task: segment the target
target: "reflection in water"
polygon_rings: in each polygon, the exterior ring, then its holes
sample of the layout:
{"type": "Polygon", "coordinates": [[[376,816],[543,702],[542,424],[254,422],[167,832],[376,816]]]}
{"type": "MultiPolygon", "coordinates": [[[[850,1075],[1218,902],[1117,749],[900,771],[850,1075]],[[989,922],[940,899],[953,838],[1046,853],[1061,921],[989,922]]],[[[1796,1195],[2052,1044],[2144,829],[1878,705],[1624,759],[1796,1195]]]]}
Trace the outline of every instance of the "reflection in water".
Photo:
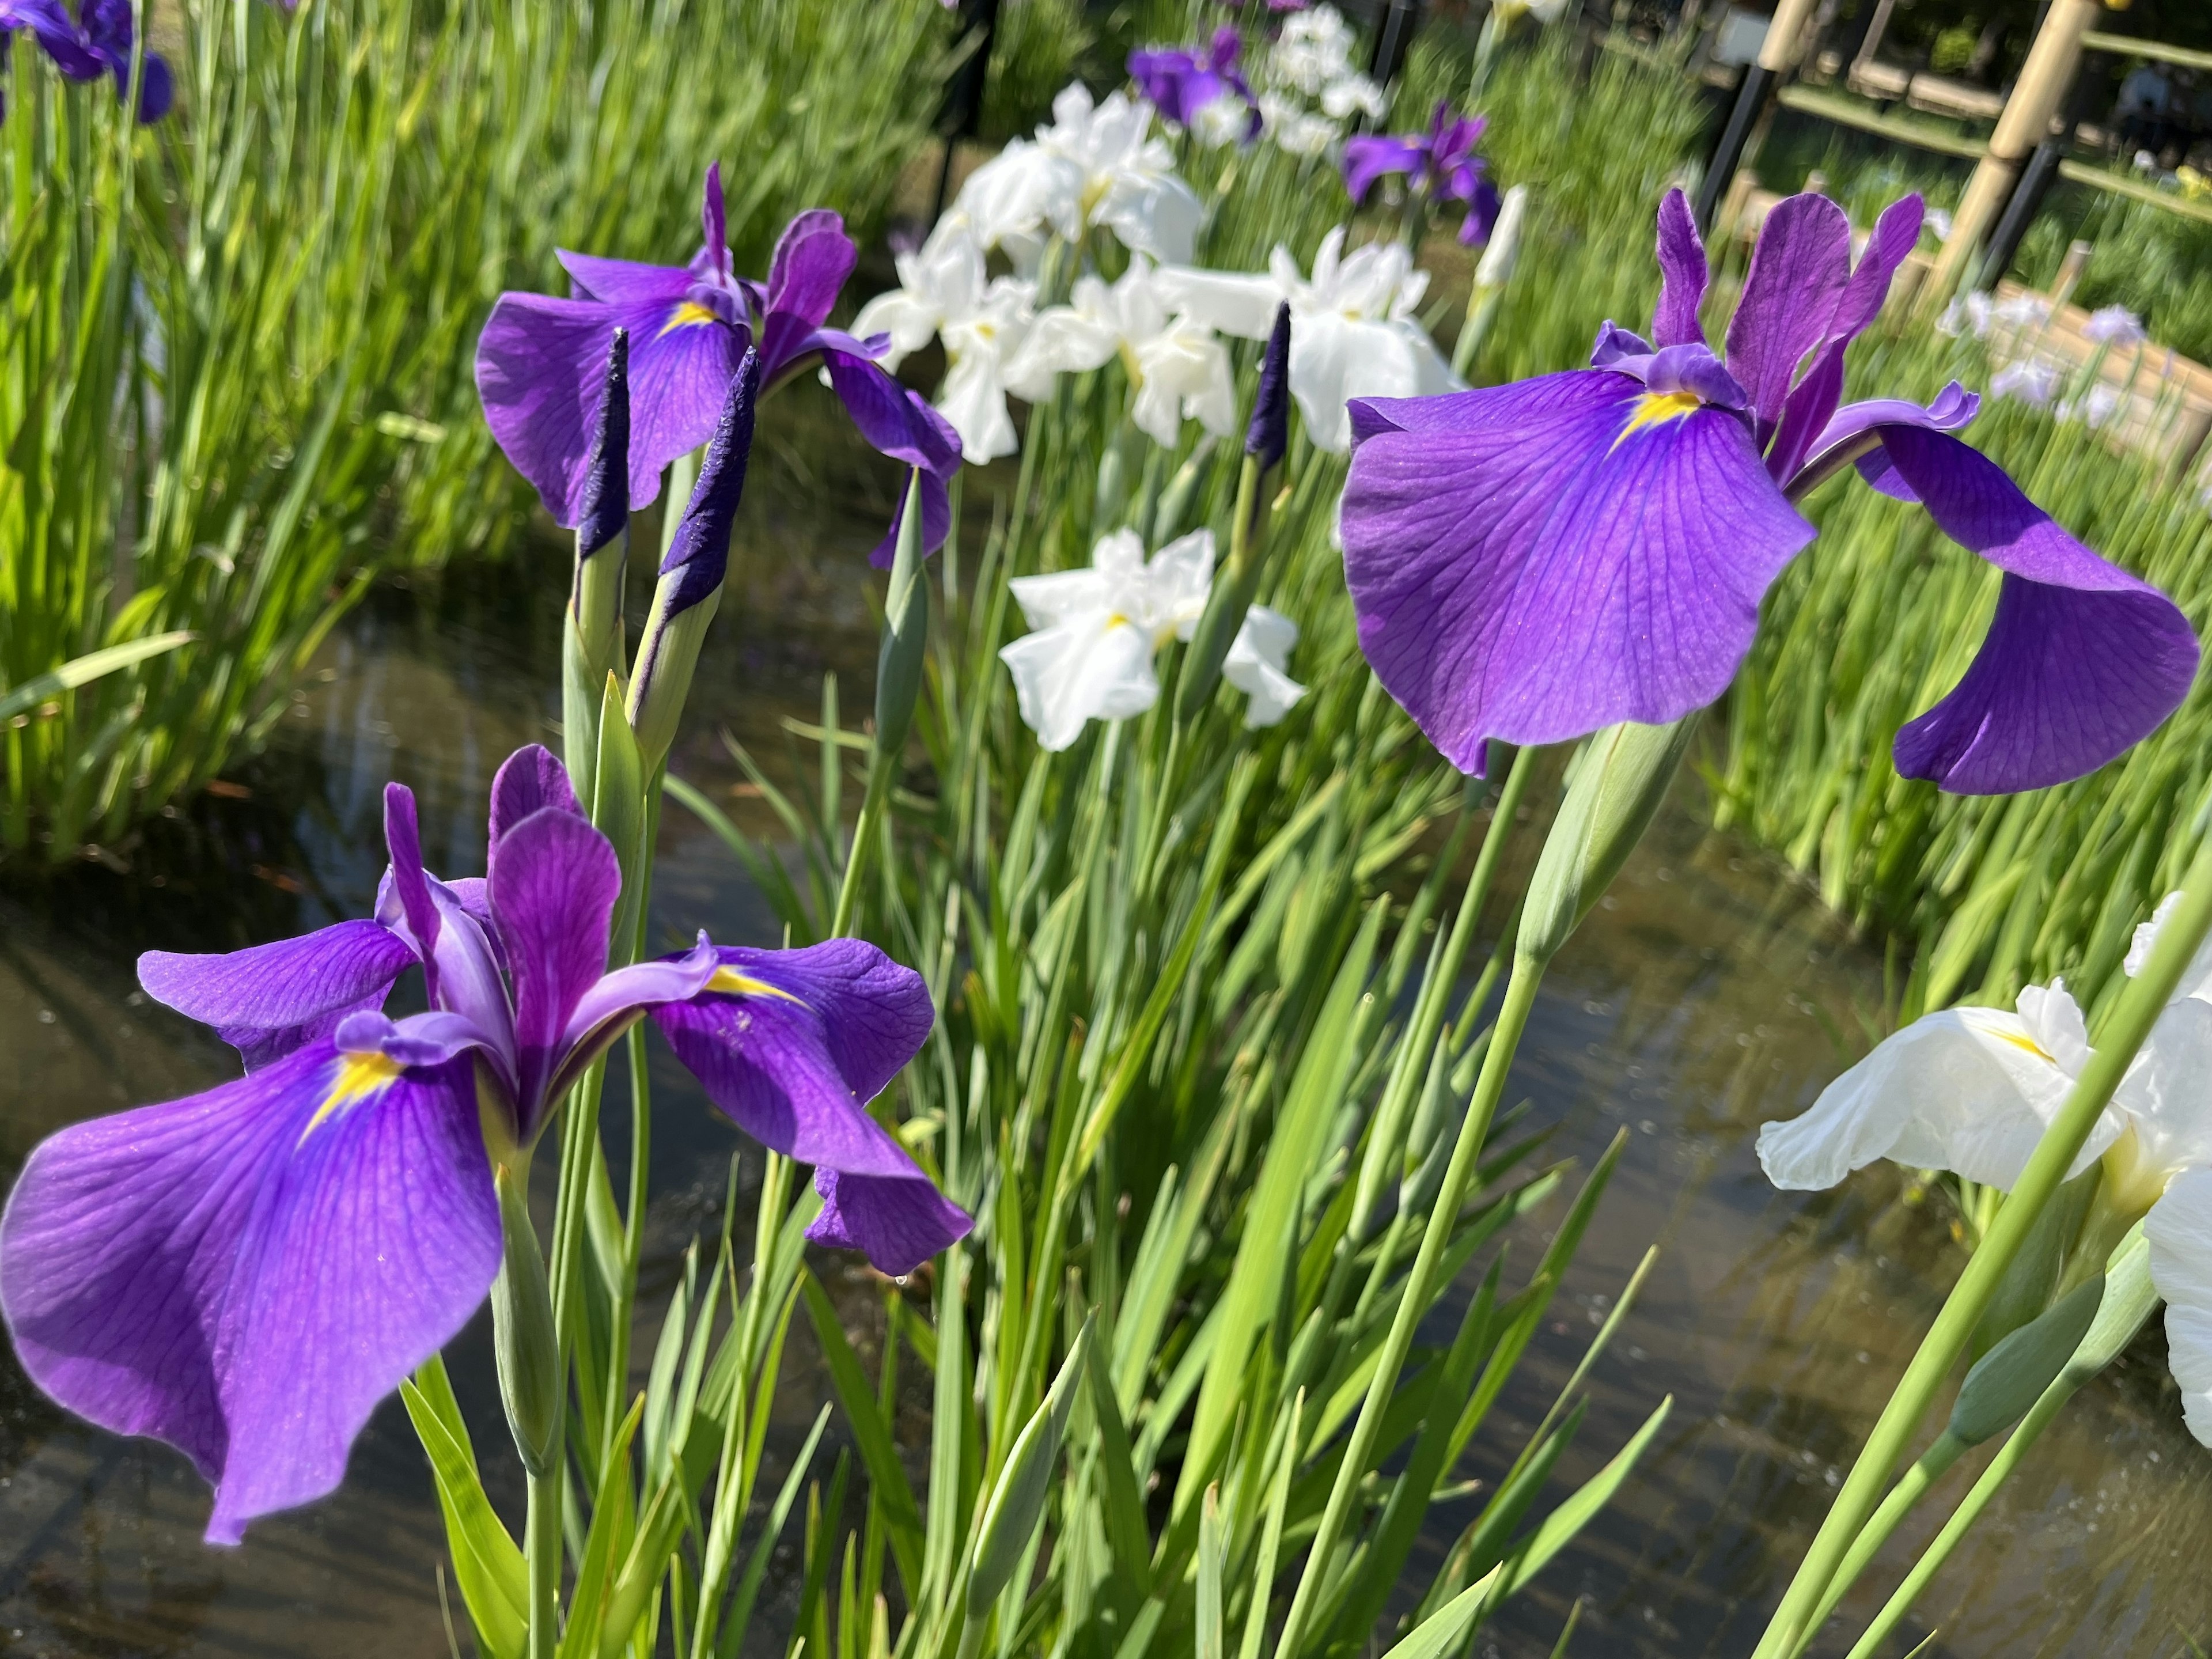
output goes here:
{"type": "MultiPolygon", "coordinates": [[[[1471,1453],[1469,1474],[1494,1480],[1562,1382],[1648,1243],[1661,1261],[1593,1380],[1596,1399],[1547,1504],[1594,1472],[1665,1392],[1676,1396],[1670,1424],[1614,1506],[1481,1638],[1480,1654],[1545,1654],[1573,1599],[1589,1597],[1578,1653],[1741,1656],[1958,1261],[1942,1214],[1896,1203],[1897,1177],[1873,1170],[1826,1194],[1773,1193],[1750,1154],[1758,1121],[1799,1110],[1863,1043],[1880,979],[1816,906],[1767,864],[1677,813],[1665,822],[1553,972],[1516,1077],[1559,1152],[1589,1163],[1624,1126],[1629,1152],[1536,1346],[1471,1453]]],[[[477,872],[489,773],[516,744],[551,738],[565,556],[550,549],[538,560],[386,586],[337,633],[267,754],[238,769],[236,786],[158,822],[103,866],[0,889],[0,1172],[65,1121],[204,1087],[231,1071],[229,1051],[136,993],[130,965],[142,948],[221,949],[293,933],[368,908],[381,866],[380,785],[396,776],[417,790],[433,867],[477,872]]],[[[244,1549],[204,1549],[204,1489],[178,1455],[90,1431],[47,1406],[0,1361],[0,1651],[13,1655],[438,1655],[447,1651],[435,1571],[443,1547],[427,1472],[397,1403],[379,1412],[335,1499],[258,1524],[244,1549]]],[[[2077,1401],[1925,1603],[1946,1656],[2172,1656],[2206,1627],[2212,1461],[2186,1436],[2152,1338],[2077,1401]]],[[[712,734],[722,724],[774,763],[786,714],[813,719],[824,668],[844,675],[848,709],[871,679],[874,641],[860,574],[890,503],[866,499],[828,526],[806,505],[830,495],[812,479],[801,490],[757,490],[733,562],[749,591],[723,609],[676,767],[744,817],[760,813],[712,734]]],[[[648,1294],[666,1290],[693,1231],[718,1224],[729,1158],[741,1145],[672,1062],[657,1067],[648,1294]]],[[[672,812],[654,891],[658,923],[680,939],[702,924],[728,941],[774,942],[772,916],[714,842],[672,812]]],[[[457,1347],[453,1370],[498,1504],[520,1510],[481,1317],[457,1347]]],[[[826,1394],[800,1324],[773,1442],[788,1456],[826,1394]]],[[[1481,1499],[1443,1508],[1415,1569],[1423,1583],[1481,1499]]],[[[787,1620],[797,1568],[779,1561],[754,1640],[787,1620]]],[[[1558,1205],[1512,1247],[1519,1273],[1532,1264],[1558,1205]]],[[[622,1085],[610,1082],[609,1142],[620,1164],[622,1085]]],[[[910,1409],[901,1425],[918,1444],[927,1425],[910,1409]]]]}

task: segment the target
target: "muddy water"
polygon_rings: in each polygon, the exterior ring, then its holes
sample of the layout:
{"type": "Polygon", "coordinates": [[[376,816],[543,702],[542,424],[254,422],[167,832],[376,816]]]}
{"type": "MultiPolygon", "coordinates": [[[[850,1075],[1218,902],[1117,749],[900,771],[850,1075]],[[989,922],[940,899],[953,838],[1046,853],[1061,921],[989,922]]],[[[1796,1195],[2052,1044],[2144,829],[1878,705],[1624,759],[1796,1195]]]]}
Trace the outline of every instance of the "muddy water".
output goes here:
{"type": "MultiPolygon", "coordinates": [[[[1480,1654],[1545,1655],[1575,1599],[1586,1605],[1577,1654],[1741,1656],[1958,1259],[1939,1203],[1899,1206],[1893,1176],[1873,1171],[1832,1195],[1775,1194],[1759,1177],[1749,1146],[1760,1120],[1799,1110],[1863,1042],[1880,977],[1820,910],[1760,856],[1698,830],[1687,805],[1668,817],[1555,970],[1522,1054],[1515,1093],[1584,1166],[1626,1129],[1623,1164],[1534,1350],[1470,1455],[1467,1475],[1495,1479],[1568,1374],[1648,1243],[1662,1250],[1641,1298],[1593,1375],[1594,1404],[1552,1496],[1590,1474],[1666,1394],[1674,1411],[1637,1480],[1479,1643],[1480,1654]]],[[[267,754],[100,866],[0,889],[0,1176],[46,1133],[71,1119],[201,1088],[232,1073],[228,1051],[135,992],[131,963],[143,948],[227,949],[365,911],[381,865],[380,788],[395,776],[418,791],[429,861],[456,874],[481,869],[483,799],[493,768],[519,742],[550,738],[563,565],[551,556],[383,586],[336,635],[267,754]]],[[[438,1518],[419,1451],[396,1403],[378,1413],[335,1498],[258,1524],[242,1550],[202,1547],[205,1491],[179,1456],[90,1431],[48,1406],[0,1358],[0,1654],[427,1656],[443,1653],[438,1518]]],[[[2212,1460],[2183,1432],[2155,1340],[2078,1400],[1924,1603],[1942,1655],[2173,1656],[2212,1619],[2203,1562],[2212,1539],[2212,1460]]],[[[889,509],[858,479],[831,490],[784,462],[785,489],[757,489],[736,558],[749,586],[719,621],[678,769],[770,832],[714,732],[776,757],[784,717],[812,718],[824,669],[844,675],[849,709],[869,683],[874,645],[860,566],[889,509]],[[827,523],[805,502],[846,502],[827,523]]],[[[734,1139],[674,1067],[656,1074],[651,1273],[665,1286],[685,1239],[716,1220],[734,1139]]],[[[774,941],[769,912],[717,845],[672,811],[654,891],[659,921],[732,940],[774,941]]],[[[517,1509],[481,1320],[458,1345],[454,1371],[498,1502],[517,1509]]],[[[1429,1528],[1423,1579],[1480,1499],[1443,1506],[1429,1528]]],[[[781,1407],[801,1428],[826,1390],[805,1375],[782,1389],[781,1407]]],[[[1512,1257],[1525,1273],[1557,1215],[1534,1218],[1512,1257]]]]}

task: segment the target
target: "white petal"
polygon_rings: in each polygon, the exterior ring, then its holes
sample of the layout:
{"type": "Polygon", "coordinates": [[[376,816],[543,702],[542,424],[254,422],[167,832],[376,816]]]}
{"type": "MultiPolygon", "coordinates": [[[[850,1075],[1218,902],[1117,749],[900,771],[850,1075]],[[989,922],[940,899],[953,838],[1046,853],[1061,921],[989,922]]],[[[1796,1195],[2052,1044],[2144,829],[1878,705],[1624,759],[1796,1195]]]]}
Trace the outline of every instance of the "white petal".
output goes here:
{"type": "MultiPolygon", "coordinates": [[[[1761,1164],[1777,1187],[1812,1190],[1833,1186],[1850,1171],[1886,1156],[1909,1166],[1945,1169],[1971,1180],[2009,1190],[2070,1087],[2070,1079],[2035,1043],[2018,1016],[1983,1008],[1960,1008],[1928,1015],[1887,1039],[1825,1090],[1810,1110],[1794,1121],[1763,1124],[1757,1144],[1761,1164]]],[[[2075,1163],[2075,1173],[2085,1169],[2118,1137],[2120,1124],[2109,1111],[2075,1163]]]]}
{"type": "Polygon", "coordinates": [[[1125,175],[1116,179],[1100,202],[1095,218],[1110,228],[1127,247],[1167,262],[1187,263],[1192,257],[1196,234],[1203,217],[1203,204],[1185,182],[1172,175],[1140,179],[1125,175]]]}
{"type": "Polygon", "coordinates": [[[1094,544],[1092,564],[1109,590],[1141,587],[1145,580],[1145,556],[1142,538],[1135,530],[1124,527],[1102,538],[1094,544]]]}
{"type": "Polygon", "coordinates": [[[1060,626],[1026,635],[1004,647],[1000,653],[1015,683],[1019,713],[1045,750],[1056,752],[1073,745],[1091,718],[1122,718],[1142,713],[1158,699],[1158,683],[1152,672],[1152,645],[1140,629],[1103,612],[1092,612],[1060,626]]]}
{"type": "Polygon", "coordinates": [[[1173,450],[1178,443],[1182,417],[1182,401],[1170,385],[1148,378],[1139,382],[1129,406],[1130,421],[1163,449],[1173,450]]]}
{"type": "Polygon", "coordinates": [[[1108,609],[1105,580],[1095,568],[1073,570],[1013,578],[1008,586],[1032,629],[1048,629],[1083,614],[1108,609]]]}
{"type": "Polygon", "coordinates": [[[1007,407],[1005,391],[993,373],[994,364],[981,356],[957,361],[949,372],[936,405],[961,438],[963,459],[970,465],[980,465],[1018,451],[1018,439],[1007,407]]]}
{"type": "Polygon", "coordinates": [[[2149,1246],[2152,1281],[2167,1304],[2168,1364],[2182,1391],[2187,1425],[2201,1442],[2212,1446],[2212,1170],[2197,1168],[2177,1176],[2145,1218],[2143,1233],[2149,1246]]]}
{"type": "Polygon", "coordinates": [[[1148,587],[1146,623],[1156,629],[1173,629],[1182,637],[1188,639],[1204,611],[1217,550],[1212,530],[1203,528],[1190,532],[1162,547],[1153,556],[1146,569],[1148,587]]]}
{"type": "MultiPolygon", "coordinates": [[[[2168,894],[2160,903],[2148,921],[2136,927],[2124,965],[2130,977],[2139,974],[2153,944],[2180,900],[2179,890],[2168,894]]],[[[2212,1001],[2212,938],[2206,939],[2184,973],[2175,992],[2176,998],[2189,997],[2212,1001]]]]}
{"type": "Polygon", "coordinates": [[[1344,387],[1364,331],[1363,326],[1327,312],[1299,315],[1293,322],[1288,380],[1310,438],[1318,447],[1334,453],[1346,453],[1350,448],[1350,422],[1345,406],[1344,387]]]}
{"type": "Polygon", "coordinates": [[[1095,318],[1065,306],[1039,313],[1006,370],[1005,382],[1009,390],[1030,402],[1039,402],[1050,396],[1054,380],[1059,374],[1097,368],[1112,358],[1119,344],[1115,332],[1095,318]]]}
{"type": "Polygon", "coordinates": [[[1305,695],[1305,687],[1291,679],[1285,672],[1288,653],[1298,637],[1297,624],[1266,606],[1251,606],[1223,662],[1222,675],[1232,686],[1249,694],[1246,726],[1255,728],[1273,726],[1305,695]]]}
{"type": "Polygon", "coordinates": [[[877,361],[887,372],[895,371],[907,356],[925,347],[934,337],[941,316],[933,307],[904,289],[894,289],[870,299],[855,318],[850,332],[863,340],[876,333],[888,333],[891,339],[891,349],[877,361]]]}
{"type": "Polygon", "coordinates": [[[1277,309],[1287,295],[1281,283],[1272,275],[1209,271],[1165,264],[1152,275],[1153,292],[1169,310],[1181,313],[1205,326],[1244,338],[1265,339],[1271,334],[1277,309]]]}
{"type": "Polygon", "coordinates": [[[2148,1172],[2162,1173],[2195,1166],[2212,1166],[2212,1002],[2180,997],[2162,1010],[2149,1036],[2116,1093],[2115,1104],[2132,1124],[2136,1139],[2132,1157],[2148,1172]]]}
{"type": "Polygon", "coordinates": [[[2079,1007],[2060,979],[2047,988],[2027,986],[2017,996],[2015,1008],[2032,1040],[2070,1078],[2078,1076],[2091,1053],[2085,1021],[2079,1007]]]}

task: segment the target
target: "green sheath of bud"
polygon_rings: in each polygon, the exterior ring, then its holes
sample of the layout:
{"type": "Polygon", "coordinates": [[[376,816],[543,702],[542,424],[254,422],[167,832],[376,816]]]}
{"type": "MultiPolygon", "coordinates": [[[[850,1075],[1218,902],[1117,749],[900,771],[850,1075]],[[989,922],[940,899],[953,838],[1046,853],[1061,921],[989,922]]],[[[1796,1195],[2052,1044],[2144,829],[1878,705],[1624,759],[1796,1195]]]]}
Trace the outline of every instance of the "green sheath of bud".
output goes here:
{"type": "Polygon", "coordinates": [[[895,764],[909,732],[926,662],[930,597],[921,547],[922,519],[920,471],[912,472],[902,517],[887,592],[884,629],[880,647],[875,703],[874,750],[884,764],[895,764]]]}
{"type": "Polygon", "coordinates": [[[2066,1366],[2090,1330],[2104,1296],[2105,1277],[2099,1274],[2084,1282],[2037,1317],[2003,1338],[1970,1370],[1953,1407],[1948,1431],[1967,1446],[1977,1445],[2018,1421],[2066,1366]]]}
{"type": "Polygon", "coordinates": [[[532,1477],[542,1478],[553,1472],[558,1454],[562,1400],[558,1339],[544,1260],[527,1212],[527,1163],[515,1162],[495,1166],[503,1242],[502,1261],[492,1292],[497,1373],[508,1422],[525,1468],[532,1477]]]}
{"type": "Polygon", "coordinates": [[[1577,755],[1565,800],[1547,836],[1525,900],[1517,942],[1518,953],[1539,961],[1550,961],[1613,879],[1656,814],[1687,750],[1698,719],[1694,714],[1665,726],[1622,723],[1592,734],[1577,755]]]}
{"type": "Polygon", "coordinates": [[[988,1504],[978,1536],[966,1597],[968,1619],[981,1621],[1012,1577],[1030,1537],[1042,1515],[1078,1385],[1083,1376],[1094,1326],[1087,1317],[1046,1397],[1024,1428],[1008,1457],[988,1504]]]}

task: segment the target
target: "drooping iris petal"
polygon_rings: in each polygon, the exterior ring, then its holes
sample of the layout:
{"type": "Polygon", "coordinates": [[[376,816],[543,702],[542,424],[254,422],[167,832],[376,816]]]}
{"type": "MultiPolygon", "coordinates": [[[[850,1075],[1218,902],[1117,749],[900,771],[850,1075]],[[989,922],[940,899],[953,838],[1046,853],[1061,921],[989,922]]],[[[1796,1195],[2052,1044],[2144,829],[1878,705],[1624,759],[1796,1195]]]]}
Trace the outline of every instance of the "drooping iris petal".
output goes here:
{"type": "Polygon", "coordinates": [[[1740,416],[1699,405],[1691,393],[1654,393],[1625,374],[1579,370],[1443,398],[1353,404],[1355,419],[1369,434],[1356,450],[1342,510],[1346,577],[1358,613],[1361,647],[1380,678],[1447,757],[1465,770],[1480,767],[1486,738],[1531,744],[1574,737],[1624,720],[1662,724],[1714,700],[1726,686],[1751,641],[1765,588],[1814,532],[1767,478],[1740,416]]]}
{"type": "Polygon", "coordinates": [[[2189,621],[2166,595],[2094,553],[2025,496],[2002,468],[1958,439],[1920,428],[1897,426],[1881,428],[1888,459],[1946,534],[2005,571],[1996,609],[1981,649],[1958,685],[1933,708],[1899,729],[1894,751],[1901,775],[1932,779],[1954,793],[2000,793],[2045,787],[2085,775],[2113,758],[2154,730],[2183,701],[2195,676],[2200,650],[2189,621]]]}
{"type": "Polygon", "coordinates": [[[1360,204],[1377,180],[1387,174],[1417,173],[1426,161],[1426,145],[1418,137],[1381,135],[1355,135],[1345,140],[1343,169],[1346,188],[1355,204],[1360,204]]]}
{"type": "MultiPolygon", "coordinates": [[[[1971,424],[1979,411],[1980,397],[1954,380],[1925,407],[1905,399],[1870,399],[1838,408],[1809,447],[1809,468],[1821,468],[1830,456],[1869,433],[1896,426],[1912,426],[1941,432],[1956,432],[1971,424]]],[[[1856,465],[1863,477],[1875,488],[1899,500],[1917,504],[1920,499],[1896,471],[1885,449],[1880,446],[1857,456],[1856,465]]]]}
{"type": "MultiPolygon", "coordinates": [[[[1973,1181],[2009,1191],[2074,1082],[2021,1014],[1966,1006],[1925,1016],[1887,1038],[1826,1090],[1810,1109],[1796,1120],[1762,1125],[1756,1149],[1765,1172],[1778,1188],[1805,1190],[1831,1188],[1853,1170],[1885,1157],[1911,1167],[1945,1170],[1973,1181]]],[[[2117,1138],[2119,1125],[2106,1115],[2076,1160],[2074,1174],[2087,1168],[2117,1138]]]]}
{"type": "Polygon", "coordinates": [[[2154,1285],[2167,1304],[2166,1328],[2169,1368],[2180,1388],[2186,1425],[2199,1441],[2212,1447],[2212,1169],[2197,1168],[2176,1175],[2146,1216],[2143,1225],[2154,1285]]]}
{"type": "Polygon", "coordinates": [[[749,331],[691,297],[695,281],[681,268],[661,268],[667,285],[659,292],[611,304],[512,292],[500,296],[479,339],[476,366],[477,386],[488,423],[509,460],[536,489],[557,523],[572,526],[583,509],[582,491],[609,345],[617,327],[629,331],[632,410],[629,499],[636,508],[658,497],[661,469],[707,441],[749,341],[749,331]]]}
{"type": "Polygon", "coordinates": [[[823,1210],[805,1234],[811,1242],[830,1248],[860,1250],[882,1273],[901,1278],[964,1236],[972,1229],[973,1219],[926,1179],[895,1179],[848,1173],[817,1166],[814,1183],[823,1200],[823,1210]]]}
{"type": "MultiPolygon", "coordinates": [[[[802,951],[768,951],[722,948],[720,969],[705,991],[689,1001],[656,1007],[653,1019],[715,1103],[753,1138],[799,1160],[868,1181],[859,1191],[885,1208],[885,1240],[905,1237],[891,1222],[923,1200],[898,1188],[934,1189],[905,1151],[863,1108],[925,1042],[934,1015],[921,978],[861,941],[837,939],[802,951]]],[[[887,1272],[907,1272],[921,1257],[876,1261],[887,1272]]],[[[849,1237],[870,1237],[865,1224],[849,1237]]]]}
{"type": "Polygon", "coordinates": [[[185,1016],[216,1028],[225,1041],[240,1051],[248,1070],[255,1070],[330,1032],[344,1016],[363,1007],[380,1006],[394,981],[416,958],[410,945],[374,921],[346,921],[302,936],[217,956],[148,951],[138,960],[139,981],[149,995],[185,1016]]]}
{"type": "Polygon", "coordinates": [[[666,266],[556,249],[556,258],[570,278],[574,299],[617,305],[667,304],[678,301],[690,287],[690,274],[666,266]]]}
{"type": "Polygon", "coordinates": [[[1725,355],[1729,369],[1750,394],[1762,445],[1779,419],[1796,369],[1807,355],[1826,337],[1850,276],[1850,227],[1841,208],[1823,196],[1798,194],[1776,204],[1761,228],[1741,300],[1728,330],[1725,355]]]}
{"type": "Polygon", "coordinates": [[[564,1034],[579,1001],[599,981],[606,968],[610,923],[621,888],[621,871],[613,848],[595,827],[574,812],[548,806],[507,830],[490,877],[491,907],[512,969],[517,1098],[528,1115],[519,1128],[527,1137],[562,1056],[564,1034]]]}
{"type": "MultiPolygon", "coordinates": [[[[947,480],[960,465],[961,440],[948,422],[918,395],[890,377],[871,359],[833,343],[845,337],[823,331],[823,361],[835,390],[865,441],[878,453],[920,470],[923,476],[924,553],[940,548],[951,527],[947,480]]],[[[878,568],[888,568],[896,547],[896,519],[891,532],[871,555],[878,568]]]]}
{"type": "Polygon", "coordinates": [[[1657,219],[1657,258],[1662,274],[1662,290],[1655,314],[1653,334],[1656,343],[1662,347],[1705,342],[1698,313],[1710,276],[1705,251],[1684,192],[1678,188],[1670,190],[1662,201],[1657,219]]]}
{"type": "Polygon", "coordinates": [[[20,1360],[39,1386],[69,1408],[116,1433],[153,1435],[182,1449],[217,1488],[208,1540],[235,1543],[252,1518],[326,1494],[342,1480],[349,1447],[379,1401],[460,1329],[487,1293],[497,1267],[501,1235],[468,1060],[412,1073],[381,1058],[343,1058],[326,1042],[200,1096],[71,1126],[33,1151],[0,1219],[0,1297],[20,1360]]]}

